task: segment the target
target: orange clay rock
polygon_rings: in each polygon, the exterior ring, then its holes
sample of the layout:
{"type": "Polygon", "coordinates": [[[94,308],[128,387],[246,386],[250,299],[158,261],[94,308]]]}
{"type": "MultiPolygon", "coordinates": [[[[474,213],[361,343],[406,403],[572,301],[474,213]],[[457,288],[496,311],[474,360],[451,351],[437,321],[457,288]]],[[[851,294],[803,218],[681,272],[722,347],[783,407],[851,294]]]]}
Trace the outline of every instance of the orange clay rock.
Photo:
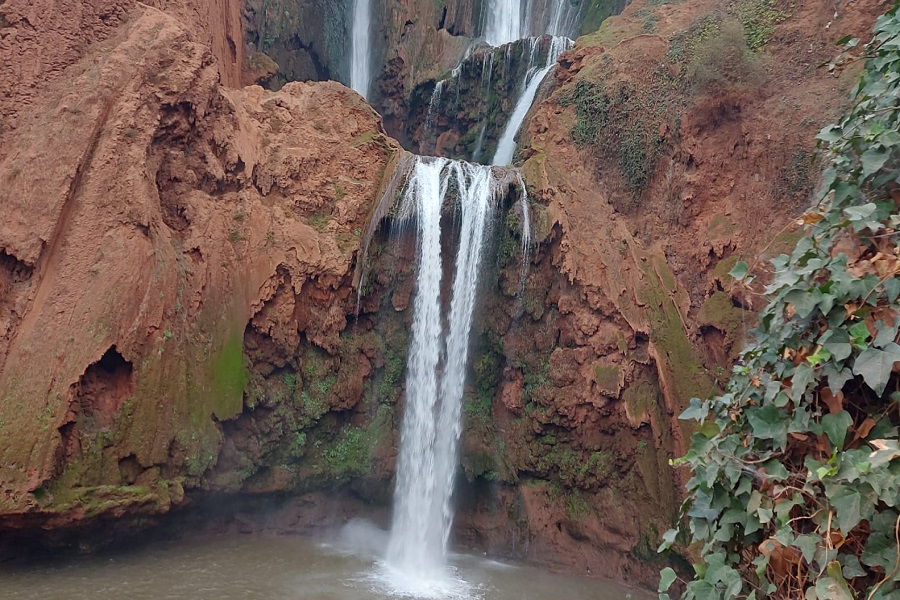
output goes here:
{"type": "MultiPolygon", "coordinates": [[[[270,314],[258,314],[285,280],[314,299],[306,306],[309,337],[325,348],[343,327],[356,302],[349,292],[358,238],[396,145],[383,134],[380,118],[359,96],[336,83],[291,83],[275,94],[256,87],[225,90],[209,45],[199,42],[173,15],[142,5],[126,13],[116,4],[117,28],[105,32],[76,59],[67,61],[15,119],[15,127],[4,133],[0,172],[0,527],[58,526],[89,517],[164,512],[182,500],[184,475],[198,476],[214,463],[222,437],[220,422],[242,412],[245,377],[241,340],[248,324],[265,331],[270,314]]],[[[287,344],[298,332],[277,331],[287,344]]],[[[296,309],[271,305],[272,314],[296,309]]]]}

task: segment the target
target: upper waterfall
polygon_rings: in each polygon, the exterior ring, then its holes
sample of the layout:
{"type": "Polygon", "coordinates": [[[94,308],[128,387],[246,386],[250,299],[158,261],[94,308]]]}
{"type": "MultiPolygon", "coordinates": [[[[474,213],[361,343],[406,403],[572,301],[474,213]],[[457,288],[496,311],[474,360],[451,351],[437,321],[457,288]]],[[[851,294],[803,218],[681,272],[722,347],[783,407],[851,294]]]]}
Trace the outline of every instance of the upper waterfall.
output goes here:
{"type": "Polygon", "coordinates": [[[492,165],[508,165],[512,163],[516,147],[516,136],[522,125],[533,103],[540,85],[548,73],[555,67],[558,57],[571,46],[571,41],[564,37],[554,37],[548,48],[546,57],[542,66],[538,66],[535,56],[537,52],[537,39],[534,39],[528,71],[518,100],[514,110],[498,143],[495,155],[492,161],[492,165]]]}
{"type": "Polygon", "coordinates": [[[519,39],[547,34],[555,36],[574,37],[577,32],[579,22],[584,10],[583,2],[573,3],[568,0],[489,0],[484,3],[484,38],[487,43],[496,47],[519,39]]]}
{"type": "Polygon", "coordinates": [[[490,0],[486,5],[486,24],[484,37],[487,43],[496,47],[524,37],[522,4],[521,0],[490,0]]]}
{"type": "Polygon", "coordinates": [[[350,87],[364,97],[368,99],[371,76],[371,50],[370,46],[371,14],[371,0],[354,0],[351,38],[350,87]]]}

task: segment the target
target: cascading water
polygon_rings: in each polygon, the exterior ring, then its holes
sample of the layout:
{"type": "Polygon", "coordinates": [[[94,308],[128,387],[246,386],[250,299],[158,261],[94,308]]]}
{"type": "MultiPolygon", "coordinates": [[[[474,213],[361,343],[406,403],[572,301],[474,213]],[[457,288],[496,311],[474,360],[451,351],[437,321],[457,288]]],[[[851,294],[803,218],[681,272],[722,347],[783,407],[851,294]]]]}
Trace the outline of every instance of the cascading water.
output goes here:
{"type": "Polygon", "coordinates": [[[522,16],[522,0],[491,0],[486,3],[486,26],[484,36],[486,42],[491,45],[497,47],[524,37],[522,16]]]}
{"type": "Polygon", "coordinates": [[[516,147],[516,136],[523,123],[534,100],[541,83],[548,73],[555,67],[558,57],[571,46],[571,40],[563,37],[553,37],[548,49],[546,59],[542,67],[535,66],[533,49],[532,56],[522,92],[517,102],[514,110],[498,142],[497,148],[492,163],[494,165],[508,165],[512,163],[516,147]]]}
{"type": "Polygon", "coordinates": [[[582,2],[574,3],[568,0],[528,0],[526,10],[527,35],[536,35],[547,34],[555,36],[575,37],[586,3],[582,2]]]}
{"type": "MultiPolygon", "coordinates": [[[[398,461],[393,520],[384,566],[392,592],[418,598],[470,598],[466,584],[453,577],[447,566],[448,543],[453,519],[452,499],[462,425],[461,412],[468,358],[468,346],[484,245],[501,191],[510,174],[498,180],[491,167],[439,158],[416,158],[408,170],[405,191],[394,215],[394,227],[416,226],[418,267],[407,369],[406,400],[398,461]],[[455,213],[452,221],[459,229],[448,315],[442,312],[442,218],[449,196],[455,213]]],[[[536,94],[539,84],[571,42],[563,37],[553,37],[541,62],[543,41],[532,38],[528,72],[515,110],[494,159],[494,164],[509,164],[515,149],[515,137],[536,94]]],[[[531,20],[532,5],[524,0],[491,0],[485,39],[494,46],[524,38],[526,13],[531,20]]],[[[513,175],[522,192],[521,204],[523,252],[527,255],[530,233],[528,204],[520,174],[513,175]]],[[[439,82],[433,93],[425,125],[426,138],[434,124],[432,111],[445,91],[445,82],[439,82]]],[[[494,54],[488,54],[482,64],[482,78],[489,87],[494,54]]],[[[552,13],[547,27],[561,28],[565,17],[552,13]]],[[[392,200],[398,184],[393,180],[385,197],[392,200]]],[[[459,77],[461,66],[456,67],[450,79],[459,77]]],[[[387,215],[385,204],[377,209],[378,214],[387,215]]]]}
{"type": "Polygon", "coordinates": [[[580,19],[583,14],[586,3],[582,2],[573,3],[569,0],[487,0],[484,5],[484,38],[487,43],[495,47],[526,37],[534,37],[546,34],[557,36],[571,37],[575,35],[580,19]]]}
{"type": "Polygon", "coordinates": [[[393,520],[386,560],[393,586],[401,593],[418,597],[451,597],[460,584],[451,577],[447,569],[447,548],[453,517],[451,500],[456,472],[458,444],[461,432],[461,409],[468,358],[468,345],[484,245],[502,186],[490,167],[438,158],[417,158],[410,172],[406,189],[394,220],[397,227],[414,222],[417,229],[418,269],[406,380],[406,406],[402,424],[393,520]],[[449,313],[444,319],[441,308],[441,286],[443,270],[441,253],[442,215],[446,198],[453,196],[459,230],[449,313]]]}
{"type": "Polygon", "coordinates": [[[371,0],[355,0],[354,5],[351,36],[350,87],[356,91],[365,98],[368,98],[369,88],[371,78],[370,61],[371,0]]]}

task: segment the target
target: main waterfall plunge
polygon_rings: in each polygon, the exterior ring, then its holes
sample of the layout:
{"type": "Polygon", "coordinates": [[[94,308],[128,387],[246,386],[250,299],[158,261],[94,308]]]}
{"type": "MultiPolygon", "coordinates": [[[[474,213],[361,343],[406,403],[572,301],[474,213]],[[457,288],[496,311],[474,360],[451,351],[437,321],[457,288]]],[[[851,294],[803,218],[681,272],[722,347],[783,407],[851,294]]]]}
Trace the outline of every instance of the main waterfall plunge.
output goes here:
{"type": "MultiPolygon", "coordinates": [[[[527,250],[529,225],[525,187],[520,175],[512,171],[447,159],[415,157],[397,171],[407,176],[404,184],[393,181],[373,219],[369,234],[390,211],[393,231],[406,233],[414,226],[417,243],[417,274],[407,366],[405,402],[395,488],[393,520],[382,573],[393,593],[420,598],[469,597],[465,583],[453,576],[446,563],[453,516],[452,498],[457,468],[463,396],[468,362],[470,332],[484,254],[499,203],[514,182],[521,190],[522,238],[527,250]],[[455,259],[442,255],[442,240],[451,226],[457,243],[455,259]],[[453,275],[446,299],[445,272],[453,275]],[[403,193],[395,203],[395,192],[404,185],[403,193]]],[[[566,0],[490,0],[483,5],[488,9],[484,39],[494,47],[528,36],[531,50],[519,97],[494,156],[493,164],[506,166],[512,162],[516,137],[544,77],[572,42],[563,35],[570,33],[579,11],[566,0]],[[555,35],[548,45],[537,36],[547,33],[555,35]]],[[[366,97],[370,80],[369,61],[370,0],[355,0],[352,34],[351,86],[366,97]]],[[[433,98],[440,98],[443,82],[437,82],[433,98]]]]}
{"type": "Polygon", "coordinates": [[[521,178],[516,172],[442,158],[412,156],[398,170],[405,181],[386,193],[381,209],[392,214],[391,229],[398,237],[408,235],[414,227],[417,251],[417,272],[406,379],[406,399],[398,461],[393,521],[385,562],[388,583],[398,593],[422,597],[456,595],[463,583],[454,579],[447,568],[447,553],[453,514],[451,502],[458,459],[458,444],[462,428],[461,411],[468,360],[468,347],[479,280],[498,207],[512,183],[520,189],[524,244],[528,244],[527,200],[521,178]],[[457,239],[455,258],[442,255],[442,238],[457,239]],[[449,298],[442,298],[444,272],[452,274],[449,298]],[[395,204],[394,191],[405,184],[405,190],[395,204]]]}

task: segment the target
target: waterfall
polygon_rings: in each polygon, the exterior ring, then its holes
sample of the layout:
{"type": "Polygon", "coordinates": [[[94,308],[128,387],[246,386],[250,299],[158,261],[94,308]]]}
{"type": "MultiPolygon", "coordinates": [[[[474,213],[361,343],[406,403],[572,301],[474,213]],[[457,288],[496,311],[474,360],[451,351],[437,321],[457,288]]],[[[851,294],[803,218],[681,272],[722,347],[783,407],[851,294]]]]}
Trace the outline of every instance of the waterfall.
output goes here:
{"type": "Polygon", "coordinates": [[[516,147],[515,138],[524,121],[537,93],[539,87],[545,76],[555,67],[558,57],[571,46],[571,41],[563,37],[552,37],[543,66],[539,67],[535,65],[534,54],[533,50],[523,89],[512,114],[499,140],[492,164],[497,165],[508,165],[512,163],[516,147]]]}
{"type": "Polygon", "coordinates": [[[371,0],[355,0],[352,20],[351,59],[350,63],[351,70],[350,87],[356,91],[365,98],[368,98],[369,88],[371,78],[370,65],[370,37],[371,15],[371,0]]]}
{"type": "Polygon", "coordinates": [[[453,518],[451,499],[456,473],[458,444],[461,432],[461,411],[468,357],[468,344],[486,234],[504,181],[495,177],[490,167],[438,158],[417,158],[395,217],[398,225],[414,223],[417,230],[418,268],[407,370],[405,411],[401,431],[393,520],[386,563],[393,576],[394,584],[406,593],[427,597],[438,587],[444,595],[448,578],[446,562],[449,536],[453,518]],[[441,217],[447,195],[453,195],[454,222],[460,227],[448,316],[442,315],[441,290],[443,267],[441,248],[442,228],[441,217]]]}
{"type": "Polygon", "coordinates": [[[490,0],[485,3],[486,16],[485,41],[492,46],[497,47],[524,37],[523,26],[523,20],[521,0],[490,0]]]}
{"type": "Polygon", "coordinates": [[[573,3],[569,0],[487,0],[484,5],[485,41],[495,47],[526,37],[532,37],[548,34],[555,36],[573,37],[577,32],[579,22],[584,10],[584,2],[573,3]]]}
{"type": "Polygon", "coordinates": [[[555,36],[574,37],[577,33],[580,19],[583,13],[585,2],[572,3],[568,0],[528,0],[526,11],[527,34],[532,36],[546,34],[555,36]]]}

